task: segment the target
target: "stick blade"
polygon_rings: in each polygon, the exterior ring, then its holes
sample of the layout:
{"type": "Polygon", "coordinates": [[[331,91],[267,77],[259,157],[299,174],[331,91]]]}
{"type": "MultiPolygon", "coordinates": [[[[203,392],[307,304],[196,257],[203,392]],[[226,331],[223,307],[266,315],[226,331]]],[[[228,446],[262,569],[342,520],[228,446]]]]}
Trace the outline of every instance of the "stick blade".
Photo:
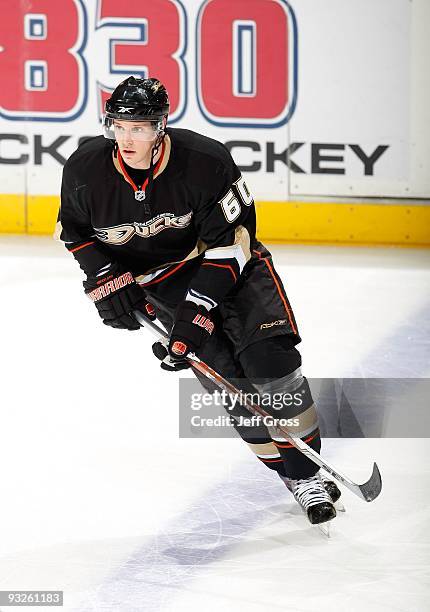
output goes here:
{"type": "Polygon", "coordinates": [[[362,496],[365,501],[370,502],[374,500],[380,493],[382,489],[382,481],[380,472],[378,467],[375,462],[373,466],[373,471],[371,476],[369,480],[365,483],[359,486],[360,491],[362,496]]]}

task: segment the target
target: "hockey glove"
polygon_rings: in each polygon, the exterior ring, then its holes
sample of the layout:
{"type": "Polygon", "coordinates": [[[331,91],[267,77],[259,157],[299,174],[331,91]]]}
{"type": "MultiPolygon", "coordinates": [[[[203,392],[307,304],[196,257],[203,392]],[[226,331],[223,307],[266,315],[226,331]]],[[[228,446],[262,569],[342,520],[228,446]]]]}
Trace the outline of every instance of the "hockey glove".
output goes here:
{"type": "Polygon", "coordinates": [[[178,371],[186,368],[190,365],[186,359],[186,355],[189,353],[199,354],[205,342],[213,332],[214,325],[206,308],[197,305],[193,302],[189,301],[184,301],[178,305],[167,351],[162,343],[158,342],[153,345],[153,351],[156,357],[162,361],[161,368],[170,371],[178,371]]]}
{"type": "Polygon", "coordinates": [[[101,274],[87,278],[83,283],[85,292],[94,303],[104,324],[115,328],[133,330],[138,330],[141,326],[131,314],[133,310],[139,310],[152,321],[156,318],[154,306],[146,300],[144,291],[135,281],[131,273],[123,270],[118,265],[114,264],[101,274]]]}

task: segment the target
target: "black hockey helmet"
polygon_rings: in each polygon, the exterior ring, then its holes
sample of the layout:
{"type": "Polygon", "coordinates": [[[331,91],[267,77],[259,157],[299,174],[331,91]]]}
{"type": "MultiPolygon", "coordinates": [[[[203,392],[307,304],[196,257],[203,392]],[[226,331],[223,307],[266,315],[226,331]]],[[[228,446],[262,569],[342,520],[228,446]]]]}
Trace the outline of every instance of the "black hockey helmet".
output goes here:
{"type": "Polygon", "coordinates": [[[154,131],[158,134],[163,131],[163,119],[168,116],[170,107],[169,99],[167,91],[163,84],[156,78],[141,79],[130,76],[119,84],[105,104],[105,113],[103,117],[103,125],[105,137],[115,140],[115,136],[112,127],[114,119],[130,121],[149,121],[154,122],[154,131]]]}

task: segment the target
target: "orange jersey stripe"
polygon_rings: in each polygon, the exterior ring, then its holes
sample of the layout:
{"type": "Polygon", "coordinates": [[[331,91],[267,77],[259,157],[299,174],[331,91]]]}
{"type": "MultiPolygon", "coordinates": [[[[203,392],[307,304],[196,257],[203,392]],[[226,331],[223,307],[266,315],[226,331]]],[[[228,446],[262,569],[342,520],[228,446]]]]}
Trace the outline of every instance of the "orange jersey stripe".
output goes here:
{"type": "Polygon", "coordinates": [[[142,283],[141,282],[142,286],[146,287],[157,283],[160,282],[174,273],[182,267],[186,262],[184,261],[179,264],[174,268],[165,274],[158,277],[152,281],[148,283],[142,283]]]}
{"type": "Polygon", "coordinates": [[[83,244],[75,248],[70,250],[69,252],[73,253],[82,249],[88,246],[95,244],[94,240],[83,244]]]}
{"type": "Polygon", "coordinates": [[[260,252],[254,249],[253,251],[258,257],[264,261],[267,266],[275,284],[278,292],[283,303],[288,316],[291,327],[294,333],[297,334],[297,330],[294,324],[291,311],[289,307],[288,308],[288,303],[282,291],[278,281],[274,273],[273,269],[268,260],[268,258],[263,258],[260,252]]]}
{"type": "Polygon", "coordinates": [[[269,270],[277,288],[279,294],[283,303],[289,319],[291,327],[294,333],[297,334],[297,330],[294,324],[291,312],[288,306],[288,302],[287,302],[285,297],[281,290],[281,288],[272,268],[267,258],[263,258],[269,270]]]}
{"type": "MultiPolygon", "coordinates": [[[[131,185],[134,191],[138,191],[138,186],[134,182],[127,172],[125,168],[123,160],[119,150],[118,151],[118,161],[124,176],[131,185]]],[[[153,177],[156,178],[157,173],[162,163],[164,157],[165,149],[165,143],[163,139],[162,146],[162,150],[160,158],[155,167],[153,177]]],[[[143,184],[141,188],[142,191],[145,191],[149,181],[149,176],[143,184]]]]}
{"type": "Polygon", "coordinates": [[[229,269],[233,276],[235,282],[237,281],[237,277],[233,269],[230,265],[224,264],[226,265],[211,263],[206,261],[201,264],[204,266],[212,266],[216,267],[229,269]]]}

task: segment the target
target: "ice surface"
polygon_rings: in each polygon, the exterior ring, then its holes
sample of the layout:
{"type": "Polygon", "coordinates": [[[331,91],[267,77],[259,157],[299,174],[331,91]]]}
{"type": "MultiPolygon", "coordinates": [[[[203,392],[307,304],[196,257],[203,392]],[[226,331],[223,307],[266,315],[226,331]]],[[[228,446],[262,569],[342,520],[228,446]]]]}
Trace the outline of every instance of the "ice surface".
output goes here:
{"type": "MultiPolygon", "coordinates": [[[[232,611],[262,612],[269,609],[313,612],[334,610],[423,612],[429,610],[430,590],[430,505],[429,443],[427,439],[324,439],[324,456],[359,483],[367,479],[375,459],[383,476],[383,493],[369,505],[342,489],[347,512],[337,517],[328,540],[308,524],[282,482],[259,463],[240,440],[178,440],[177,398],[178,376],[161,372],[150,350],[151,338],[145,331],[130,333],[101,326],[93,305],[82,296],[80,269],[62,247],[45,238],[0,237],[1,370],[0,441],[1,498],[0,511],[0,589],[64,589],[64,611],[232,611]]],[[[429,377],[430,253],[422,250],[273,246],[276,267],[283,279],[301,329],[304,372],[309,377],[429,377]]]]}

